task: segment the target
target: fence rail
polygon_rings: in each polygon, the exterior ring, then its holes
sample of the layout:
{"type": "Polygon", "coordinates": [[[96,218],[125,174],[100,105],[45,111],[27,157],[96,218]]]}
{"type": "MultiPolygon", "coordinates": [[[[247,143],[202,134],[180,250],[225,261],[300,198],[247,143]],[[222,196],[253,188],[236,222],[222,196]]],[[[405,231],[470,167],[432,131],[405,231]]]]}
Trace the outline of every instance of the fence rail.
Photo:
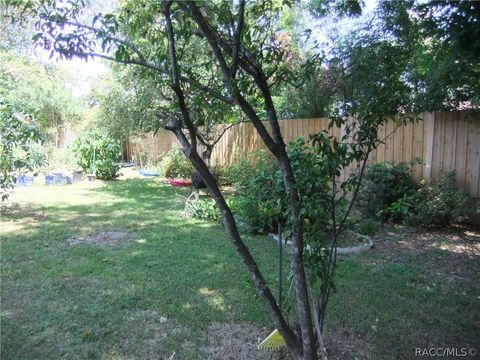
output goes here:
{"type": "MultiPolygon", "coordinates": [[[[440,171],[456,170],[458,185],[472,196],[480,198],[480,116],[470,114],[464,111],[425,113],[418,116],[420,121],[397,127],[396,121],[390,121],[378,129],[379,135],[385,141],[370,155],[369,163],[388,161],[395,163],[413,161],[417,159],[421,162],[413,167],[413,176],[416,181],[435,179],[440,171]]],[[[248,154],[257,150],[266,148],[251,123],[240,123],[227,130],[212,152],[212,164],[231,165],[236,157],[248,154]]],[[[127,141],[124,148],[125,155],[139,163],[156,162],[178,142],[172,132],[160,131],[155,136],[151,134],[127,141]]],[[[325,130],[340,139],[343,129],[335,127],[328,129],[328,120],[323,118],[316,119],[295,119],[279,121],[281,131],[287,143],[301,137],[306,137],[310,134],[325,130]]]]}

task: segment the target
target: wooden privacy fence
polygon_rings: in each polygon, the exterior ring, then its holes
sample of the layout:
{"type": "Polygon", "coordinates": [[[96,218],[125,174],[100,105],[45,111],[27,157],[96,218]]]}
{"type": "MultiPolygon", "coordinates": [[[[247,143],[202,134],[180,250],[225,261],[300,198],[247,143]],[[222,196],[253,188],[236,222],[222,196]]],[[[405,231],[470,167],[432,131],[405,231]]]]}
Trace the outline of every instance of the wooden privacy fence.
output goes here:
{"type": "MultiPolygon", "coordinates": [[[[454,170],[457,175],[457,182],[460,188],[464,189],[473,197],[480,198],[480,116],[463,111],[424,113],[418,116],[421,121],[399,126],[393,120],[378,129],[379,136],[386,139],[369,157],[369,163],[388,161],[395,163],[412,161],[417,159],[421,162],[413,167],[413,176],[416,181],[435,179],[440,171],[454,170]]],[[[240,123],[227,130],[214,149],[212,156],[212,164],[231,165],[238,157],[266,148],[258,134],[250,123],[240,123]]],[[[149,135],[126,142],[128,157],[139,163],[155,163],[178,142],[173,134],[167,131],[159,131],[155,136],[149,135]]],[[[316,119],[296,119],[279,121],[281,131],[287,143],[328,128],[328,120],[321,118],[316,119]]],[[[342,129],[334,127],[327,131],[339,139],[342,135],[342,129]]]]}

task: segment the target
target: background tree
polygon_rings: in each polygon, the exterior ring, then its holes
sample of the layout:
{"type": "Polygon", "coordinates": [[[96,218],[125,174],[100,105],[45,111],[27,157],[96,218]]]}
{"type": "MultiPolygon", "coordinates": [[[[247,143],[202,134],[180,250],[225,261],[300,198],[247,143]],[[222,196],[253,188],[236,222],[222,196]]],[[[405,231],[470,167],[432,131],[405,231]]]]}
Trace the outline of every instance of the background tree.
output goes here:
{"type": "Polygon", "coordinates": [[[17,110],[28,114],[34,118],[40,128],[50,133],[52,137],[59,127],[65,124],[77,122],[80,118],[80,102],[72,97],[70,90],[66,86],[67,74],[52,66],[46,66],[34,60],[15,52],[0,51],[0,87],[2,91],[3,98],[17,110]]]}
{"type": "Polygon", "coordinates": [[[359,104],[363,107],[371,101],[384,104],[388,108],[394,108],[401,111],[412,112],[447,110],[478,107],[480,90],[478,79],[480,75],[478,24],[480,20],[480,7],[478,2],[464,1],[433,1],[422,3],[411,1],[393,2],[381,0],[372,16],[355,26],[345,37],[341,37],[331,49],[328,57],[330,70],[336,74],[338,84],[343,84],[339,89],[339,96],[345,99],[345,103],[359,104]]]}

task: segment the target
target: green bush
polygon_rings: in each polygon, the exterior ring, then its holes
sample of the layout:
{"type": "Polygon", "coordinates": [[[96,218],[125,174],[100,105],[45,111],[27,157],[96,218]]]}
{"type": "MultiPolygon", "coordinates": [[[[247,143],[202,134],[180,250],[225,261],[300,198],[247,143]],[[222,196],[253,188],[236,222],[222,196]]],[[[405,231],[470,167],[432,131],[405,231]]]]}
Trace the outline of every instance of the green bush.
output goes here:
{"type": "Polygon", "coordinates": [[[8,199],[10,192],[14,185],[17,174],[28,171],[35,171],[44,166],[45,158],[43,154],[40,150],[40,145],[45,139],[45,135],[38,126],[33,117],[26,114],[19,113],[8,103],[1,99],[0,100],[0,193],[2,201],[8,199]]]}
{"type": "MultiPolygon", "coordinates": [[[[233,210],[253,231],[262,233],[276,230],[278,221],[288,224],[288,202],[283,184],[283,177],[277,163],[271,156],[267,156],[264,152],[256,153],[251,159],[242,159],[228,170],[233,180],[237,195],[234,199],[233,210]]],[[[303,207],[302,214],[305,220],[305,231],[307,238],[320,230],[330,217],[326,213],[327,205],[323,202],[330,197],[331,183],[325,166],[329,166],[323,160],[323,156],[313,148],[308,146],[302,138],[290,144],[288,154],[291,161],[303,207]]]]}
{"type": "Polygon", "coordinates": [[[113,139],[104,131],[89,131],[84,133],[76,139],[73,145],[73,150],[76,155],[78,164],[85,173],[93,173],[97,179],[110,180],[116,178],[119,168],[118,161],[121,154],[121,148],[120,141],[113,139]]]}
{"type": "Polygon", "coordinates": [[[362,187],[359,194],[358,207],[364,216],[385,220],[402,220],[407,214],[409,210],[407,204],[403,199],[410,196],[416,191],[418,187],[413,181],[411,175],[411,166],[406,163],[400,163],[393,165],[386,162],[372,165],[368,167],[365,173],[362,187]]]}
{"type": "Polygon", "coordinates": [[[453,223],[463,222],[476,212],[476,205],[475,201],[457,187],[454,172],[439,173],[437,180],[430,184],[423,183],[415,194],[410,197],[411,210],[406,218],[407,223],[413,225],[426,227],[437,226],[446,226],[453,223]]]}
{"type": "Polygon", "coordinates": [[[159,166],[159,170],[162,175],[167,178],[190,178],[193,172],[193,168],[190,162],[183,153],[178,147],[173,147],[163,158],[159,166]]]}
{"type": "Polygon", "coordinates": [[[378,232],[379,228],[378,222],[374,219],[368,218],[361,222],[357,225],[357,230],[360,234],[369,236],[374,235],[378,232]]]}
{"type": "Polygon", "coordinates": [[[230,175],[228,166],[217,165],[213,165],[215,166],[212,166],[212,170],[213,174],[217,177],[218,183],[221,186],[232,186],[234,182],[232,177],[230,175]]]}
{"type": "Polygon", "coordinates": [[[199,199],[197,200],[190,200],[186,202],[185,206],[185,210],[188,215],[195,218],[216,222],[220,221],[221,216],[220,212],[215,203],[213,199],[199,199]]]}
{"type": "Polygon", "coordinates": [[[281,175],[275,160],[264,152],[261,151],[253,154],[250,158],[241,158],[233,165],[228,170],[228,176],[233,182],[236,192],[236,196],[233,200],[232,205],[233,210],[238,217],[247,224],[250,229],[255,233],[262,233],[270,231],[276,228],[278,221],[282,214],[281,199],[284,197],[281,184],[281,175]]]}

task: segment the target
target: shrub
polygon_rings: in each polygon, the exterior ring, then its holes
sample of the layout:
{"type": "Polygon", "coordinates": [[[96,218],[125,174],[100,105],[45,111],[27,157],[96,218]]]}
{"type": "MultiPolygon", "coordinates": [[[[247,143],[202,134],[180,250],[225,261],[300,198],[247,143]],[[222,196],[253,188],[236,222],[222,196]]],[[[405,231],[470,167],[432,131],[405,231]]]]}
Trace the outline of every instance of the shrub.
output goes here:
{"type": "Polygon", "coordinates": [[[15,111],[10,104],[1,99],[0,100],[0,194],[2,201],[8,199],[11,190],[14,186],[16,174],[27,171],[35,171],[44,165],[45,158],[39,149],[40,145],[45,138],[45,135],[40,129],[32,117],[26,114],[19,113],[15,111]]]}
{"type": "Polygon", "coordinates": [[[232,180],[236,190],[236,196],[233,201],[232,206],[234,213],[245,222],[254,233],[262,233],[270,231],[276,228],[278,220],[281,215],[281,201],[283,194],[281,183],[281,176],[277,164],[271,156],[267,156],[265,152],[261,151],[253,154],[250,158],[241,158],[233,165],[228,170],[228,176],[232,180]]]}
{"type": "Polygon", "coordinates": [[[379,229],[378,223],[375,219],[368,218],[358,224],[357,229],[358,233],[369,236],[373,235],[377,233],[379,229]]]}
{"type": "MultiPolygon", "coordinates": [[[[279,220],[287,224],[288,210],[286,194],[283,185],[283,179],[282,174],[275,160],[261,152],[256,154],[250,159],[242,159],[229,170],[232,177],[237,194],[233,204],[233,209],[240,218],[246,222],[253,231],[262,233],[276,230],[279,220]]],[[[329,199],[331,188],[331,183],[326,170],[322,155],[313,148],[306,145],[305,140],[299,139],[290,145],[288,153],[291,161],[303,206],[302,213],[306,222],[305,228],[306,236],[318,232],[329,219],[326,209],[325,199],[329,199]]]]}
{"type": "Polygon", "coordinates": [[[215,203],[213,199],[199,199],[197,200],[187,201],[185,205],[185,210],[188,215],[195,218],[216,222],[220,221],[221,214],[215,203]]]}
{"type": "Polygon", "coordinates": [[[115,178],[119,169],[119,166],[117,162],[120,156],[121,148],[120,141],[113,139],[104,131],[87,131],[77,138],[73,145],[73,150],[76,155],[79,167],[80,165],[85,173],[93,173],[98,179],[107,180],[111,180],[115,178]]]}
{"type": "Polygon", "coordinates": [[[372,165],[367,168],[364,177],[363,185],[359,194],[358,205],[363,215],[367,217],[372,217],[383,220],[402,220],[408,211],[407,204],[402,200],[414,193],[418,187],[413,181],[411,177],[411,166],[406,163],[400,163],[393,165],[386,162],[372,165]]]}
{"type": "Polygon", "coordinates": [[[436,181],[430,184],[422,183],[417,192],[410,198],[412,209],[406,220],[408,224],[426,227],[437,226],[446,226],[452,223],[462,222],[466,220],[475,213],[476,209],[475,201],[457,187],[454,172],[440,173],[436,181]]]}
{"type": "Polygon", "coordinates": [[[215,165],[213,166],[212,167],[212,171],[218,179],[218,184],[221,186],[232,186],[234,182],[232,177],[230,175],[229,171],[229,167],[220,165],[215,165]]]}
{"type": "Polygon", "coordinates": [[[276,172],[278,168],[276,161],[272,155],[268,154],[264,151],[260,150],[251,154],[248,156],[242,156],[238,158],[236,162],[228,167],[225,175],[232,183],[239,192],[247,190],[251,179],[260,171],[272,172],[276,172]]]}
{"type": "Polygon", "coordinates": [[[170,178],[190,178],[193,172],[193,168],[190,162],[178,147],[173,147],[163,158],[159,166],[160,173],[165,177],[170,178]]]}

